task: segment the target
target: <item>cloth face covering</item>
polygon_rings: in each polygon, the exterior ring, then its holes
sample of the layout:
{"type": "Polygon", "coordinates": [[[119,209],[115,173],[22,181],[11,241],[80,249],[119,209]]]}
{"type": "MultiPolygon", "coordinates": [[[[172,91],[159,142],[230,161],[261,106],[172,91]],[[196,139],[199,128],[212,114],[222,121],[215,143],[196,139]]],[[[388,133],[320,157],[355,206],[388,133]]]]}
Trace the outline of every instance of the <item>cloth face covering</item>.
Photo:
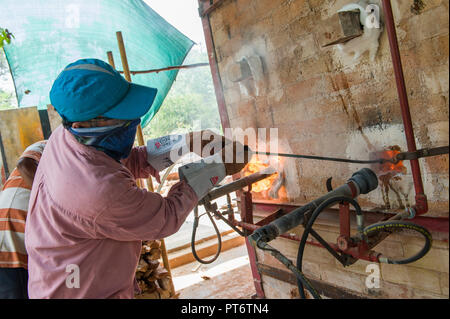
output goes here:
{"type": "Polygon", "coordinates": [[[100,127],[78,128],[74,128],[70,127],[69,130],[79,142],[85,145],[94,147],[99,150],[104,152],[117,161],[128,157],[130,153],[134,143],[137,127],[141,122],[140,118],[135,120],[128,121],[124,124],[100,127]]]}

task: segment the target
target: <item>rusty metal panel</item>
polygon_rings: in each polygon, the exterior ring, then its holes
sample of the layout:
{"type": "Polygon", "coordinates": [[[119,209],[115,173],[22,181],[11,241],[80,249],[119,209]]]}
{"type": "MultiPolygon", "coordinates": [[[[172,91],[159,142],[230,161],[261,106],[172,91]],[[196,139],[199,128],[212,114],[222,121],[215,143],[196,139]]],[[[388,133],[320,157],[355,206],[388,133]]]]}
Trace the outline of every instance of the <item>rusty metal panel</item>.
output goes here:
{"type": "Polygon", "coordinates": [[[9,172],[5,172],[7,176],[13,170],[16,165],[18,159],[25,149],[25,148],[34,143],[44,139],[38,111],[36,107],[30,107],[26,108],[22,108],[0,111],[0,129],[4,153],[2,157],[6,159],[5,169],[7,167],[9,172]]]}

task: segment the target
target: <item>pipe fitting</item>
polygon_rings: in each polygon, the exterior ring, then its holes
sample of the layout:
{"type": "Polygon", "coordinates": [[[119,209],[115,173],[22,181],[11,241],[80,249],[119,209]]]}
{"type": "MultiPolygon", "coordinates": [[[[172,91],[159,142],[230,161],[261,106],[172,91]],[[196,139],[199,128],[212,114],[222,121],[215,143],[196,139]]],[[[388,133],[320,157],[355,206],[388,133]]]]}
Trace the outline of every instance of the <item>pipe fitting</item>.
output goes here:
{"type": "Polygon", "coordinates": [[[274,239],[278,236],[303,223],[304,222],[305,214],[315,209],[323,202],[333,197],[343,196],[351,198],[357,197],[360,194],[366,194],[378,187],[378,179],[375,173],[371,170],[367,168],[363,168],[352,175],[347,184],[342,185],[321,197],[295,210],[256,230],[249,238],[255,242],[258,240],[268,242],[274,239]],[[352,188],[352,185],[359,190],[355,193],[352,188]]]}
{"type": "Polygon", "coordinates": [[[378,179],[376,175],[373,171],[368,168],[363,168],[352,175],[352,177],[348,180],[350,181],[354,181],[357,185],[359,189],[359,194],[366,194],[375,189],[378,187],[378,179]]]}
{"type": "Polygon", "coordinates": [[[416,204],[414,205],[413,209],[415,210],[415,214],[418,215],[422,215],[428,212],[428,205],[427,196],[424,194],[417,194],[415,197],[416,204]]]}
{"type": "Polygon", "coordinates": [[[414,207],[410,207],[406,208],[406,211],[408,214],[407,218],[409,219],[413,219],[416,215],[416,211],[414,207]]]}

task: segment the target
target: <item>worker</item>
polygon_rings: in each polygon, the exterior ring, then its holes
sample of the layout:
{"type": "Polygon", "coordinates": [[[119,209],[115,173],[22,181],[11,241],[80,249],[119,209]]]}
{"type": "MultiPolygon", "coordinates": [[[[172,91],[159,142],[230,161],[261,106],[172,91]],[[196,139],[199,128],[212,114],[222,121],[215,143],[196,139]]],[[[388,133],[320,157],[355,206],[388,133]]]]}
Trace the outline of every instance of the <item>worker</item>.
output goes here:
{"type": "MultiPolygon", "coordinates": [[[[30,199],[30,210],[25,240],[29,256],[29,298],[134,298],[134,277],[140,254],[142,240],[152,240],[164,238],[178,231],[188,215],[203,196],[227,175],[235,174],[243,168],[248,159],[241,163],[236,162],[237,151],[231,163],[224,163],[224,152],[218,152],[199,161],[179,167],[180,181],[172,186],[166,197],[138,187],[135,179],[153,176],[159,181],[158,171],[174,163],[171,155],[193,150],[192,139],[194,134],[171,136],[149,141],[146,146],[132,148],[140,118],[148,112],[155,98],[156,89],[127,82],[122,76],[107,63],[96,59],[83,59],[70,64],[62,71],[54,82],[50,94],[51,102],[63,120],[63,124],[52,133],[37,171],[30,199]]],[[[219,139],[221,147],[228,143],[226,139],[219,139]]],[[[208,145],[201,141],[202,150],[208,145]]]]}
{"type": "Polygon", "coordinates": [[[37,167],[46,143],[46,141],[39,141],[26,148],[20,157],[17,166],[6,181],[0,193],[0,299],[28,299],[27,288],[28,281],[27,262],[27,254],[24,239],[24,234],[31,188],[37,167]]]}

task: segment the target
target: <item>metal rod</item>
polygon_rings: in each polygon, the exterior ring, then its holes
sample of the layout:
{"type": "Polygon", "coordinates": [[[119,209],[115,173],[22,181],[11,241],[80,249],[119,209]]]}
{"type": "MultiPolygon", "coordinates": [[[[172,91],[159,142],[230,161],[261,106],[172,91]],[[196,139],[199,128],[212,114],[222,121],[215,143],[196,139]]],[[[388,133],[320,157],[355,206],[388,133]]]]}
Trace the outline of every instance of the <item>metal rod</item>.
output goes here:
{"type": "Polygon", "coordinates": [[[277,172],[267,172],[264,170],[239,179],[227,184],[214,189],[209,192],[198,204],[203,204],[238,190],[257,182],[270,176],[277,172]]]}
{"type": "MultiPolygon", "coordinates": [[[[445,217],[430,217],[426,216],[418,216],[414,217],[411,221],[428,229],[434,232],[440,233],[440,237],[444,240],[448,241],[449,227],[449,218],[445,217]]],[[[285,214],[290,212],[299,207],[298,205],[287,204],[283,204],[268,202],[263,202],[253,201],[254,206],[257,210],[266,212],[271,211],[280,207],[281,206],[285,212],[285,214]]],[[[363,211],[366,221],[370,220],[371,223],[379,221],[391,215],[384,212],[378,211],[363,211]]],[[[338,209],[329,208],[330,212],[338,213],[338,209]]]]}
{"type": "MultiPolygon", "coordinates": [[[[210,64],[208,63],[198,63],[194,64],[186,65],[175,66],[171,66],[163,68],[157,69],[146,70],[138,71],[128,71],[133,75],[140,74],[157,73],[165,71],[175,70],[182,69],[187,69],[199,67],[207,66],[210,64]]],[[[123,71],[119,71],[117,72],[124,73],[124,71],[123,71]]]]}
{"type": "Polygon", "coordinates": [[[209,14],[220,6],[224,1],[225,0],[215,0],[217,1],[211,0],[199,0],[199,14],[202,18],[209,15],[209,14]]]}
{"type": "MultiPolygon", "coordinates": [[[[257,255],[255,249],[246,236],[245,241],[249,258],[250,267],[253,275],[255,289],[258,297],[265,298],[265,295],[261,277],[258,270],[257,263],[258,265],[257,255]]],[[[241,199],[241,221],[248,223],[253,224],[253,208],[252,195],[250,191],[245,191],[247,192],[242,192],[241,199]]],[[[248,231],[245,231],[246,235],[248,235],[248,231]]]]}
{"type": "MultiPolygon", "coordinates": [[[[388,36],[394,71],[399,99],[407,144],[408,152],[414,152],[417,150],[415,140],[410,110],[406,88],[402,66],[401,58],[398,43],[395,27],[394,19],[390,0],[382,0],[384,14],[387,33],[388,36]]],[[[425,214],[428,210],[427,199],[424,190],[419,163],[417,159],[413,159],[410,163],[412,172],[416,197],[416,214],[420,215],[425,214]]]]}
{"type": "Polygon", "coordinates": [[[355,163],[368,164],[389,162],[390,161],[386,159],[364,160],[358,160],[342,158],[327,157],[311,155],[291,154],[281,153],[277,153],[265,152],[255,151],[254,153],[259,155],[276,156],[285,157],[300,158],[311,159],[320,160],[331,161],[340,162],[355,163]]]}
{"type": "MultiPolygon", "coordinates": [[[[210,22],[208,14],[201,16],[202,24],[205,37],[205,42],[208,54],[212,77],[218,106],[222,127],[222,129],[230,128],[230,123],[227,110],[219,71],[216,56],[214,42],[212,34],[210,22]]],[[[203,1],[199,0],[199,7],[203,9],[203,1]]]]}

